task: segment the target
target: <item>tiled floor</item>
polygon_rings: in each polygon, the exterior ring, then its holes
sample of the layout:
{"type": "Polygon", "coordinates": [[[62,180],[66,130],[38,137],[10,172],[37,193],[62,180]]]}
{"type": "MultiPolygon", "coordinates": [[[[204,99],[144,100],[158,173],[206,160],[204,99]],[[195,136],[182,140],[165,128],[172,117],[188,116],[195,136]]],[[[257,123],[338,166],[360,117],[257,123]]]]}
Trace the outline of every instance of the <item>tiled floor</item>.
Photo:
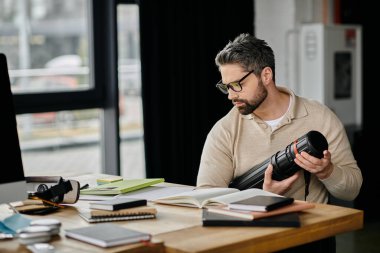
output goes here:
{"type": "Polygon", "coordinates": [[[336,237],[337,243],[337,253],[380,253],[380,219],[375,220],[365,221],[363,229],[353,232],[343,234],[336,237]]]}
{"type": "MultiPolygon", "coordinates": [[[[363,229],[356,231],[342,234],[336,236],[337,253],[380,253],[380,219],[373,219],[365,219],[363,229]]],[[[333,198],[331,198],[332,204],[350,208],[354,208],[353,202],[344,201],[333,198]]]]}

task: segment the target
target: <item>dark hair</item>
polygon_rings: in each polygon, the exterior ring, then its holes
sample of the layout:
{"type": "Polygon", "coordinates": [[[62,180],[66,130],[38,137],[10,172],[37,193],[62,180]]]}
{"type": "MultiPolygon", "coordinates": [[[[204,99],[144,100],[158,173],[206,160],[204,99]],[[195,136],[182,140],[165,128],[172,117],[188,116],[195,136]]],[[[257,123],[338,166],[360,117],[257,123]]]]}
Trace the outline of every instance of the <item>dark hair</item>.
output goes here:
{"type": "Polygon", "coordinates": [[[230,41],[217,55],[215,59],[215,64],[219,67],[226,64],[234,64],[236,63],[240,65],[247,71],[254,71],[255,76],[260,76],[262,70],[266,67],[271,67],[273,74],[273,81],[275,81],[275,63],[274,54],[272,48],[263,40],[257,38],[247,33],[244,33],[237,36],[232,42],[230,41]]]}

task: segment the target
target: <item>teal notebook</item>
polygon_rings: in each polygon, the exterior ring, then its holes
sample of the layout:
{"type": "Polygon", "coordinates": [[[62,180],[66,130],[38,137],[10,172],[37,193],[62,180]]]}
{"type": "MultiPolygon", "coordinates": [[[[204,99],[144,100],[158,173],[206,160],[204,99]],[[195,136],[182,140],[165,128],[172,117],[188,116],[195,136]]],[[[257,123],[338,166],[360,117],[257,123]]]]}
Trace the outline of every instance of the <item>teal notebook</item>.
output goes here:
{"type": "Polygon", "coordinates": [[[80,194],[87,195],[116,195],[141,189],[155,184],[160,183],[165,181],[164,178],[149,178],[145,179],[128,179],[121,181],[96,186],[92,188],[80,190],[80,194]]]}

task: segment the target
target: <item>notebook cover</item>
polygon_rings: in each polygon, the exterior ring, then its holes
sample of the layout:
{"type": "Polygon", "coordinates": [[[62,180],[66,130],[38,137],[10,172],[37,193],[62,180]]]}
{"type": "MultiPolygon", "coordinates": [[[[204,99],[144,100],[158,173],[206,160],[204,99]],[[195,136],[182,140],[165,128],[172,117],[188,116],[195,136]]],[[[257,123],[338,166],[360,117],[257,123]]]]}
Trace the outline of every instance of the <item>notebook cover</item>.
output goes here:
{"type": "Polygon", "coordinates": [[[231,209],[237,209],[255,211],[269,211],[288,205],[293,203],[295,199],[287,197],[271,196],[257,195],[259,196],[253,196],[253,197],[231,203],[227,206],[231,209]]]}
{"type": "Polygon", "coordinates": [[[109,210],[113,211],[128,208],[143,206],[147,205],[147,200],[145,199],[125,198],[117,198],[113,199],[101,201],[91,202],[89,204],[90,208],[97,209],[105,210],[109,210]]]}
{"type": "Polygon", "coordinates": [[[102,247],[109,247],[139,242],[144,241],[148,241],[152,238],[150,234],[141,232],[124,227],[115,224],[110,223],[106,223],[102,224],[97,224],[85,227],[65,230],[65,236],[72,238],[95,245],[102,247]]]}
{"type": "Polygon", "coordinates": [[[202,220],[203,226],[252,226],[275,227],[300,227],[301,225],[298,212],[296,212],[283,214],[255,220],[251,220],[214,213],[208,212],[207,209],[203,209],[202,220]]]}

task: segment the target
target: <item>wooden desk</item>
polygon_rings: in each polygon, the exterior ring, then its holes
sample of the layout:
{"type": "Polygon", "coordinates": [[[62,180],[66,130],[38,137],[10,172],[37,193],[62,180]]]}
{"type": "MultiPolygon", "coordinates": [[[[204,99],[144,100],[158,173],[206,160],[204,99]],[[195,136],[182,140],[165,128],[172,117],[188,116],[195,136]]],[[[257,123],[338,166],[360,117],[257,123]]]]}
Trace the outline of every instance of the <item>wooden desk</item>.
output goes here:
{"type": "MultiPolygon", "coordinates": [[[[140,243],[105,249],[64,237],[64,229],[86,226],[90,225],[77,215],[79,207],[87,207],[88,201],[79,201],[74,206],[65,208],[56,213],[45,216],[27,216],[33,219],[46,218],[58,218],[62,223],[61,233],[52,242],[59,253],[90,252],[177,252],[230,252],[270,252],[303,244],[342,233],[360,229],[363,227],[363,211],[355,209],[323,204],[317,204],[316,208],[305,211],[301,215],[302,226],[298,228],[252,227],[202,227],[201,216],[201,209],[164,205],[154,205],[158,210],[157,218],[151,220],[121,221],[116,223],[123,226],[152,234],[154,244],[147,246],[140,243]]],[[[15,240],[0,241],[0,252],[29,252],[25,246],[21,245],[15,240]]],[[[1,219],[12,213],[6,205],[0,205],[0,215],[1,219]]]]}
{"type": "Polygon", "coordinates": [[[321,204],[317,204],[316,208],[302,212],[301,217],[302,226],[299,228],[282,228],[260,227],[208,227],[196,226],[178,231],[159,234],[154,236],[165,242],[165,252],[203,252],[216,252],[220,253],[225,252],[231,253],[236,252],[271,252],[307,243],[339,234],[363,228],[363,212],[359,210],[330,205],[321,204]]]}

